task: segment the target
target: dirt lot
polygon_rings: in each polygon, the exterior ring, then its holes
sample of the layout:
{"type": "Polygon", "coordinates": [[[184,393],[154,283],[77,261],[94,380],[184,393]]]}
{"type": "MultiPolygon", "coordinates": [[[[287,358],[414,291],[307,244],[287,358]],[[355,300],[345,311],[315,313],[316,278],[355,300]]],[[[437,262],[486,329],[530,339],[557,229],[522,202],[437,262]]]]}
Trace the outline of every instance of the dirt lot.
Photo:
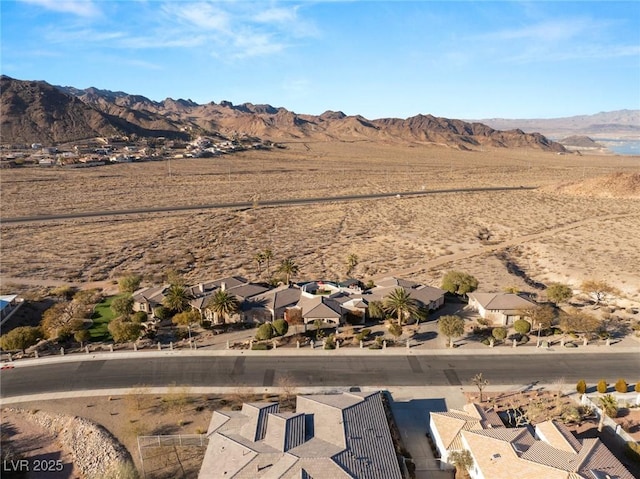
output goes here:
{"type": "Polygon", "coordinates": [[[530,150],[498,150],[483,152],[462,152],[445,149],[396,147],[361,142],[290,144],[288,150],[247,152],[215,159],[171,160],[171,177],[166,162],[127,164],[79,170],[41,169],[6,169],[1,176],[3,217],[236,201],[253,201],[256,207],[243,211],[196,211],[20,224],[2,224],[2,277],[75,281],[96,281],[117,278],[127,271],[141,272],[150,281],[159,281],[168,268],[178,269],[192,282],[233,274],[259,279],[253,254],[267,247],[275,252],[274,264],[287,257],[293,257],[300,267],[299,278],[344,278],[346,256],[355,252],[360,260],[353,274],[364,279],[397,272],[436,285],[446,270],[457,267],[478,276],[485,292],[511,286],[530,291],[523,277],[508,273],[504,254],[531,278],[540,282],[560,280],[576,284],[592,276],[607,279],[632,296],[638,297],[640,281],[636,265],[640,260],[640,199],[572,196],[555,190],[465,193],[272,208],[260,207],[260,200],[479,186],[549,185],[621,171],[640,172],[640,157],[558,155],[530,150]],[[488,242],[478,239],[478,231],[486,227],[491,236],[488,242]]]}

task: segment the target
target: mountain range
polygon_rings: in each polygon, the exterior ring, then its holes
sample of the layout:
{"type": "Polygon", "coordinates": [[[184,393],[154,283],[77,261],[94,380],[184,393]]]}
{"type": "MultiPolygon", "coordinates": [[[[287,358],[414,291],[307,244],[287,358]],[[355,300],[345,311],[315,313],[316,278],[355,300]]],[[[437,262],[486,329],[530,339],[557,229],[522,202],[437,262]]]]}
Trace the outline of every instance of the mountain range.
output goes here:
{"type": "Polygon", "coordinates": [[[189,100],[167,98],[159,103],[143,96],[94,88],[81,89],[51,85],[43,81],[22,81],[3,75],[0,80],[1,134],[3,144],[35,143],[58,144],[99,136],[129,135],[188,139],[200,135],[267,140],[275,142],[300,141],[367,141],[388,143],[433,145],[465,150],[500,148],[527,147],[550,151],[565,151],[563,146],[536,132],[526,133],[520,129],[499,130],[484,123],[420,115],[405,119],[389,118],[370,120],[359,115],[349,116],[339,111],[328,111],[320,115],[301,114],[266,104],[245,103],[238,105],[227,102],[199,104],[189,100]]]}

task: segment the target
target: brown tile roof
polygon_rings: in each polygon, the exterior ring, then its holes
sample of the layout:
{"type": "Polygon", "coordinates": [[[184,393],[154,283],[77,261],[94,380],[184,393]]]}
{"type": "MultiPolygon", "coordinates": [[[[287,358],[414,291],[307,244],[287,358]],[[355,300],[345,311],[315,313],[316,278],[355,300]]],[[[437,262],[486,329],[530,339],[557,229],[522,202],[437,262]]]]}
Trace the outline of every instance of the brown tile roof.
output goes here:
{"type": "Polygon", "coordinates": [[[516,294],[510,293],[468,293],[468,297],[473,300],[476,300],[485,310],[508,310],[513,311],[531,309],[536,304],[516,294]]]}

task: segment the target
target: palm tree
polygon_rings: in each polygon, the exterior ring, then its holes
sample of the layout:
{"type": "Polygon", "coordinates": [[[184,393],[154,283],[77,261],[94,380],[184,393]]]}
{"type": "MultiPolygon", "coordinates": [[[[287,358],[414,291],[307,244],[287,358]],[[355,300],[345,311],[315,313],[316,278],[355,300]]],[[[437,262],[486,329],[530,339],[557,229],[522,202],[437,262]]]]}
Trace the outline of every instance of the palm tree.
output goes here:
{"type": "Polygon", "coordinates": [[[171,284],[169,287],[162,302],[165,307],[175,312],[182,312],[188,310],[190,307],[190,301],[192,298],[189,292],[185,287],[178,284],[171,284]]]}
{"type": "Polygon", "coordinates": [[[265,260],[265,257],[263,252],[259,252],[255,254],[253,258],[256,263],[257,263],[258,267],[258,271],[259,277],[261,274],[261,268],[262,264],[265,260]]]}
{"type": "Polygon", "coordinates": [[[618,403],[617,398],[610,394],[606,394],[606,395],[599,397],[599,404],[602,411],[600,416],[600,420],[598,426],[598,432],[602,432],[604,424],[605,416],[613,418],[617,417],[618,411],[618,403]]]}
{"type": "Polygon", "coordinates": [[[262,253],[263,259],[266,260],[267,264],[267,276],[270,276],[270,260],[273,259],[273,251],[270,249],[265,249],[262,253]]]}
{"type": "Polygon", "coordinates": [[[380,320],[384,319],[385,312],[383,306],[381,302],[376,300],[373,300],[368,303],[367,313],[370,319],[375,319],[380,320]]]}
{"type": "Polygon", "coordinates": [[[237,298],[226,290],[218,289],[209,301],[206,307],[211,310],[218,316],[223,318],[223,320],[227,320],[230,316],[238,311],[240,306],[237,298]]]}
{"type": "Polygon", "coordinates": [[[397,288],[389,294],[384,300],[383,306],[385,311],[390,314],[396,314],[398,319],[398,324],[402,325],[403,318],[415,314],[417,310],[417,303],[404,288],[397,288]]]}
{"type": "Polygon", "coordinates": [[[280,266],[279,266],[278,270],[281,274],[285,275],[287,284],[289,284],[291,277],[298,273],[299,268],[291,258],[287,258],[281,262],[280,266]]]}
{"type": "Polygon", "coordinates": [[[348,277],[356,266],[357,266],[358,262],[358,257],[357,255],[352,253],[348,255],[346,263],[347,266],[346,275],[348,277]]]}

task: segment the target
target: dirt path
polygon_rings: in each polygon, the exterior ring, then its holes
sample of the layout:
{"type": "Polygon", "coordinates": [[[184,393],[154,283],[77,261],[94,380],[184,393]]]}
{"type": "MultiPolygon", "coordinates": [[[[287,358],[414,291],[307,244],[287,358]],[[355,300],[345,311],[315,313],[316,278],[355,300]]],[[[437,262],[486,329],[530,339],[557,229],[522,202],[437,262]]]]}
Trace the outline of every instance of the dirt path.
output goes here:
{"type": "Polygon", "coordinates": [[[638,213],[627,213],[614,216],[606,215],[594,217],[574,222],[567,225],[553,227],[542,232],[521,236],[495,244],[482,246],[475,248],[471,250],[440,257],[423,263],[415,267],[390,271],[374,277],[374,281],[390,276],[399,277],[405,277],[409,275],[418,273],[453,262],[495,252],[503,249],[524,244],[525,243],[573,229],[602,220],[612,220],[636,216],[640,217],[638,213]]]}

